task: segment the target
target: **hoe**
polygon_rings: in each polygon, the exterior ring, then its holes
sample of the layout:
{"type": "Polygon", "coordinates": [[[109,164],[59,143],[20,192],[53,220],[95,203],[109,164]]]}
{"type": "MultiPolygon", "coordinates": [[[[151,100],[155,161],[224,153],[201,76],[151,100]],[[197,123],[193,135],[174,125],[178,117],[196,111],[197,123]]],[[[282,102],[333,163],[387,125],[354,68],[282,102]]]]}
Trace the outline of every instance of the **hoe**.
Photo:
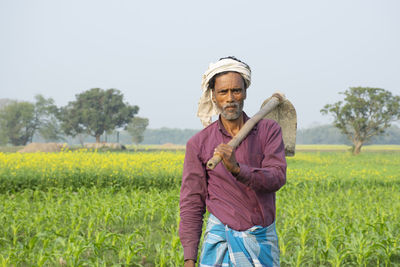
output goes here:
{"type": "MultiPolygon", "coordinates": [[[[296,135],[297,125],[297,119],[296,110],[289,100],[286,99],[282,93],[274,93],[271,97],[265,100],[262,105],[260,110],[250,119],[246,122],[240,130],[227,144],[235,148],[238,146],[249,133],[254,126],[263,118],[273,119],[281,126],[286,156],[294,156],[295,152],[296,135]]],[[[207,167],[210,169],[214,169],[217,164],[222,160],[218,155],[214,155],[207,163],[207,167]]]]}

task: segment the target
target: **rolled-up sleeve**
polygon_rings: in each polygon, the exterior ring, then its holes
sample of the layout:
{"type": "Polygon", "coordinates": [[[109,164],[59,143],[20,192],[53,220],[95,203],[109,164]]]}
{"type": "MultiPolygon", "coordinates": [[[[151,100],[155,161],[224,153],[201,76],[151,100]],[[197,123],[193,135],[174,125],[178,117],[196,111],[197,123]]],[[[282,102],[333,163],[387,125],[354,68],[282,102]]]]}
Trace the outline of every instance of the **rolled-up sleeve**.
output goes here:
{"type": "Polygon", "coordinates": [[[180,195],[180,218],[179,235],[184,251],[184,259],[190,259],[197,260],[198,248],[202,230],[203,218],[206,209],[205,202],[207,190],[205,167],[199,158],[199,150],[192,139],[187,142],[186,151],[183,169],[183,174],[180,195]]]}
{"type": "Polygon", "coordinates": [[[237,180],[241,182],[256,191],[271,192],[277,192],[286,182],[286,168],[287,166],[285,157],[284,144],[282,138],[282,134],[280,126],[276,122],[272,122],[266,131],[267,135],[263,138],[265,142],[263,148],[263,156],[262,165],[260,168],[246,165],[239,162],[240,168],[240,172],[236,176],[237,180]]]}

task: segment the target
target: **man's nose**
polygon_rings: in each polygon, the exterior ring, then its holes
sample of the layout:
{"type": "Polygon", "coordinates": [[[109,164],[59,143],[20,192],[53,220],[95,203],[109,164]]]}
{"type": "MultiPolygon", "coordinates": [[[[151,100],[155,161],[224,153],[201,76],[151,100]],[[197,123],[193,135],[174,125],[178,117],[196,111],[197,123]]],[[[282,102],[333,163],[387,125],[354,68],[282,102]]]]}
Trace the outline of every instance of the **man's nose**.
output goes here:
{"type": "Polygon", "coordinates": [[[236,99],[234,99],[234,95],[232,91],[228,91],[228,101],[232,102],[236,99]]]}

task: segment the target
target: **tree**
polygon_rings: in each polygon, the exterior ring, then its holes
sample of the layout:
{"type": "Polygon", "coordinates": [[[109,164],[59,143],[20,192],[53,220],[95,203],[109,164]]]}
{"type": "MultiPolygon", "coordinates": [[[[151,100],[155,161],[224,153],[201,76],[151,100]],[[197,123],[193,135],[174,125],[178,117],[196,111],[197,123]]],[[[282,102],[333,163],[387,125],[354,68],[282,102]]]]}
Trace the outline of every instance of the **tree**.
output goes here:
{"type": "Polygon", "coordinates": [[[400,96],[393,96],[391,92],[385,90],[380,88],[358,87],[351,87],[341,94],[345,95],[344,101],[340,101],[333,104],[327,104],[320,112],[325,115],[329,113],[334,117],[334,126],[338,128],[353,144],[353,154],[359,154],[364,143],[368,141],[372,137],[384,133],[385,129],[389,127],[391,122],[400,118],[400,96]]]}
{"type": "Polygon", "coordinates": [[[46,142],[53,141],[57,141],[63,139],[62,134],[61,128],[58,118],[57,120],[58,112],[58,107],[54,104],[54,100],[51,98],[46,99],[41,95],[36,95],[35,98],[36,99],[35,106],[35,114],[37,122],[37,129],[40,135],[46,142]]]}
{"type": "Polygon", "coordinates": [[[147,118],[135,117],[134,117],[127,127],[127,130],[132,137],[132,139],[133,143],[137,145],[138,144],[142,142],[144,138],[144,133],[149,123],[149,121],[147,118]]]}
{"type": "Polygon", "coordinates": [[[384,134],[380,136],[376,136],[371,139],[371,143],[376,144],[396,144],[400,145],[400,128],[397,126],[393,124],[393,125],[385,130],[385,134],[384,134]]]}
{"type": "Polygon", "coordinates": [[[1,109],[9,104],[13,103],[14,102],[16,101],[9,99],[5,98],[1,98],[3,99],[0,99],[0,109],[1,109]]]}
{"type": "MultiPolygon", "coordinates": [[[[8,138],[5,132],[2,129],[0,124],[0,145],[4,145],[8,143],[8,138]]],[[[9,104],[14,102],[13,100],[7,99],[0,99],[0,113],[2,109],[9,104]]]]}
{"type": "Polygon", "coordinates": [[[0,126],[0,145],[6,145],[8,142],[8,138],[5,133],[1,130],[1,124],[0,126]]]}
{"type": "Polygon", "coordinates": [[[84,133],[96,137],[96,142],[100,142],[100,136],[106,131],[112,130],[118,127],[124,127],[134,116],[138,112],[139,108],[138,106],[131,106],[128,104],[123,102],[123,95],[119,90],[113,89],[104,90],[99,88],[93,88],[76,95],[76,100],[68,103],[68,105],[60,109],[59,118],[61,121],[61,127],[67,135],[75,136],[84,133]]]}
{"type": "Polygon", "coordinates": [[[31,103],[27,102],[20,102],[14,101],[4,106],[0,111],[0,129],[3,142],[5,141],[10,143],[14,145],[25,145],[32,140],[32,138],[37,126],[37,121],[35,115],[35,105],[31,103]]]}
{"type": "Polygon", "coordinates": [[[36,100],[35,104],[28,102],[19,102],[10,100],[6,100],[1,101],[2,107],[0,107],[1,127],[0,140],[3,144],[9,142],[14,145],[25,145],[32,140],[34,134],[38,130],[42,136],[47,141],[54,141],[60,138],[60,133],[57,120],[56,118],[57,108],[54,103],[54,100],[50,98],[46,99],[41,95],[35,95],[36,100]]]}

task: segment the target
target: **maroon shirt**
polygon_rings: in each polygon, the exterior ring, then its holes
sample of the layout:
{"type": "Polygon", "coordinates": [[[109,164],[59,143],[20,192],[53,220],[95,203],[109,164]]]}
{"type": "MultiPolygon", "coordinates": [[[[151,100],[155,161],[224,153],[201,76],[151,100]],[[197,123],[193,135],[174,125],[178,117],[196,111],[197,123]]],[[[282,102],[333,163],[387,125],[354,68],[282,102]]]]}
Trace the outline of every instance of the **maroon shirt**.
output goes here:
{"type": "MultiPolygon", "coordinates": [[[[181,218],[179,230],[180,239],[184,249],[184,259],[197,259],[198,247],[202,229],[202,221],[206,208],[224,224],[235,230],[241,231],[246,230],[256,225],[267,226],[275,221],[275,192],[281,188],[286,182],[286,163],[280,126],[273,120],[261,120],[252,130],[242,143],[236,148],[235,155],[240,167],[240,173],[235,177],[220,163],[212,170],[206,168],[207,161],[213,156],[214,150],[220,143],[228,143],[232,138],[219,119],[191,138],[187,143],[183,171],[183,177],[180,196],[180,214],[181,218]]],[[[243,112],[245,122],[249,119],[243,112]]]]}

